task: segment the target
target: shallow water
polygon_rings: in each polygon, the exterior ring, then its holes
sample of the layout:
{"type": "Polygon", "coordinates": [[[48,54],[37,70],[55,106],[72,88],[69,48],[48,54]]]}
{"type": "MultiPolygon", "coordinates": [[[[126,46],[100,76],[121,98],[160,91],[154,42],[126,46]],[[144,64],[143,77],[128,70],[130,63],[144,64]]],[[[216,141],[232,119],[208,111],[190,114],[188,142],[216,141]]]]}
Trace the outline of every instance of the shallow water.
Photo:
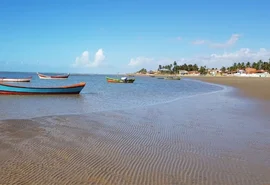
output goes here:
{"type": "Polygon", "coordinates": [[[35,73],[0,73],[0,76],[13,77],[25,77],[32,76],[33,78],[30,83],[11,83],[16,85],[39,86],[54,86],[65,85],[82,82],[83,81],[87,83],[80,95],[58,95],[18,96],[0,96],[0,119],[15,119],[28,118],[51,115],[72,114],[81,114],[102,111],[116,110],[120,109],[157,104],[171,101],[176,99],[222,90],[223,88],[218,86],[194,81],[186,79],[180,80],[165,80],[147,77],[136,77],[136,81],[132,84],[109,84],[106,82],[105,75],[72,75],[66,80],[40,80],[35,73]]]}
{"type": "Polygon", "coordinates": [[[269,117],[262,117],[259,111],[260,104],[255,102],[228,95],[226,91],[183,98],[176,101],[150,106],[121,110],[90,113],[83,115],[59,116],[49,116],[26,120],[12,120],[0,121],[1,142],[0,159],[0,184],[106,184],[125,185],[129,184],[162,185],[168,184],[173,185],[177,184],[182,185],[266,185],[270,183],[270,132],[269,117]]]}

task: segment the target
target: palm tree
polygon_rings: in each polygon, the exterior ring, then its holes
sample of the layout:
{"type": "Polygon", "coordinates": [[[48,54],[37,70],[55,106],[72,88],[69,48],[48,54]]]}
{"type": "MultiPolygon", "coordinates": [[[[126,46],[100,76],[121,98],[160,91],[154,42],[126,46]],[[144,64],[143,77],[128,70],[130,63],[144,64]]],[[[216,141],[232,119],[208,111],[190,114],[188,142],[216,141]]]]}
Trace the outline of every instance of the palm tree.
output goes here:
{"type": "Polygon", "coordinates": [[[194,63],[193,68],[194,71],[198,71],[199,68],[198,67],[196,63],[195,65],[194,63]]]}
{"type": "Polygon", "coordinates": [[[206,66],[201,66],[199,70],[200,74],[204,74],[203,75],[207,74],[206,66]]]}
{"type": "Polygon", "coordinates": [[[241,69],[245,69],[245,63],[243,61],[241,64],[241,69]]]}
{"type": "Polygon", "coordinates": [[[193,65],[191,64],[188,65],[188,70],[186,71],[193,71],[193,65]]]}
{"type": "Polygon", "coordinates": [[[237,68],[237,63],[234,63],[233,66],[233,70],[236,70],[237,68]]]}
{"type": "Polygon", "coordinates": [[[178,68],[177,69],[178,65],[177,67],[177,62],[175,60],[173,64],[174,68],[173,66],[173,72],[176,73],[178,68]]]}
{"type": "Polygon", "coordinates": [[[247,62],[246,64],[246,68],[249,68],[251,66],[250,62],[247,62]]]}
{"type": "Polygon", "coordinates": [[[259,69],[259,66],[257,62],[255,62],[252,64],[252,68],[259,69]]]}
{"type": "Polygon", "coordinates": [[[222,73],[225,73],[226,69],[224,66],[221,68],[222,73]]]}

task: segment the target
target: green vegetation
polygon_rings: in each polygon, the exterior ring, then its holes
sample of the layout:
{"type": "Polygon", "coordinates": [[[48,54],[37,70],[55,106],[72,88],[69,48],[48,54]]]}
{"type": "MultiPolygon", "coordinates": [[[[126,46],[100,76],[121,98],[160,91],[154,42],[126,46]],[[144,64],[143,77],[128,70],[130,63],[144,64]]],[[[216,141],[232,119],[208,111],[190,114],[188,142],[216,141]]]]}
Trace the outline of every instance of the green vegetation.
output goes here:
{"type": "MultiPolygon", "coordinates": [[[[188,64],[178,65],[176,61],[175,60],[172,64],[161,66],[163,65],[159,65],[158,67],[158,71],[163,74],[179,74],[180,69],[181,70],[186,71],[197,71],[201,74],[204,75],[208,73],[209,69],[207,66],[200,66],[199,68],[197,64],[188,64]]],[[[230,72],[235,72],[242,69],[243,70],[247,68],[254,68],[258,70],[263,70],[270,71],[270,58],[268,62],[267,62],[260,60],[256,62],[251,63],[251,62],[233,63],[233,65],[228,67],[223,66],[220,70],[223,73],[227,72],[232,73],[230,72]]],[[[145,74],[147,73],[147,70],[144,68],[141,69],[141,70],[136,73],[140,73],[145,74]]],[[[210,70],[219,70],[216,68],[210,68],[210,70]]]]}
{"type": "Polygon", "coordinates": [[[207,70],[206,66],[201,66],[199,70],[197,71],[202,75],[206,75],[207,74],[207,70]]]}
{"type": "MultiPolygon", "coordinates": [[[[174,60],[173,64],[165,65],[166,66],[159,65],[157,70],[163,72],[161,73],[179,74],[180,69],[181,70],[190,71],[198,71],[199,73],[204,75],[207,74],[208,70],[209,69],[205,66],[200,66],[199,68],[197,64],[189,64],[177,65],[177,62],[175,61],[174,60]],[[167,69],[166,71],[162,71],[163,69],[167,69]]],[[[235,63],[231,66],[226,68],[224,66],[220,69],[222,73],[229,72],[233,72],[241,69],[250,68],[248,67],[254,68],[258,70],[260,69],[270,71],[270,58],[268,62],[267,62],[260,60],[258,62],[250,63],[251,62],[243,63],[245,62],[239,63],[235,63]]],[[[216,68],[212,68],[212,70],[219,70],[216,68]]]]}
{"type": "Polygon", "coordinates": [[[148,71],[144,68],[142,68],[142,69],[137,72],[137,73],[146,74],[147,72],[148,71]]]}
{"type": "MultiPolygon", "coordinates": [[[[229,71],[235,71],[239,69],[243,69],[251,67],[252,68],[254,68],[258,70],[265,70],[270,71],[270,60],[269,58],[269,62],[267,62],[260,60],[258,62],[250,63],[251,62],[243,63],[245,62],[239,63],[235,63],[231,66],[226,68],[229,71]]],[[[223,70],[225,67],[222,67],[223,70]]]]}
{"type": "Polygon", "coordinates": [[[174,74],[178,74],[180,70],[193,71],[198,71],[199,68],[198,68],[197,64],[189,64],[177,65],[177,63],[175,60],[173,64],[171,64],[163,66],[159,65],[158,70],[159,71],[163,70],[161,69],[166,69],[170,70],[167,72],[166,70],[165,72],[174,74]]]}

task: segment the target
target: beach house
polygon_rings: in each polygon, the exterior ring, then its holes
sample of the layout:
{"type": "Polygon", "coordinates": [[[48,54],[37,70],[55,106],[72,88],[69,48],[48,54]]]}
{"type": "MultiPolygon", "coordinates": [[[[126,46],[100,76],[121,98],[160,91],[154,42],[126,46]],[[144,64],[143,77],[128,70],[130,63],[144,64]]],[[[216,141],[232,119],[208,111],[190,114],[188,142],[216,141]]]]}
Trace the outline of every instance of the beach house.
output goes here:
{"type": "Polygon", "coordinates": [[[182,75],[188,75],[190,73],[188,71],[184,70],[179,70],[179,74],[182,75]]]}

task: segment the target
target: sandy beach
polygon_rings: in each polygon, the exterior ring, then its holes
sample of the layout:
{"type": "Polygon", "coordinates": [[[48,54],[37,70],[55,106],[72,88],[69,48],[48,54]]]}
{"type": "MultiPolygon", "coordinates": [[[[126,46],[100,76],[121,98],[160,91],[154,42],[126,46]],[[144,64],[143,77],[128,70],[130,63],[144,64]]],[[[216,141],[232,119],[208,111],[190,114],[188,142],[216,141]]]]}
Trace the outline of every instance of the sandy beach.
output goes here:
{"type": "Polygon", "coordinates": [[[261,100],[265,100],[269,101],[270,99],[270,78],[242,77],[229,77],[223,76],[225,77],[200,76],[185,76],[182,78],[187,78],[194,79],[206,82],[217,84],[225,85],[234,87],[240,90],[240,94],[243,95],[247,96],[249,98],[261,100]]]}
{"type": "Polygon", "coordinates": [[[236,97],[228,96],[226,91],[196,96],[156,106],[150,106],[122,111],[109,111],[80,115],[52,116],[21,120],[5,120],[0,122],[0,184],[80,184],[125,185],[129,184],[160,185],[233,185],[237,184],[250,185],[266,185],[270,183],[270,131],[269,118],[263,117],[256,111],[259,104],[253,101],[242,101],[236,97]]]}

